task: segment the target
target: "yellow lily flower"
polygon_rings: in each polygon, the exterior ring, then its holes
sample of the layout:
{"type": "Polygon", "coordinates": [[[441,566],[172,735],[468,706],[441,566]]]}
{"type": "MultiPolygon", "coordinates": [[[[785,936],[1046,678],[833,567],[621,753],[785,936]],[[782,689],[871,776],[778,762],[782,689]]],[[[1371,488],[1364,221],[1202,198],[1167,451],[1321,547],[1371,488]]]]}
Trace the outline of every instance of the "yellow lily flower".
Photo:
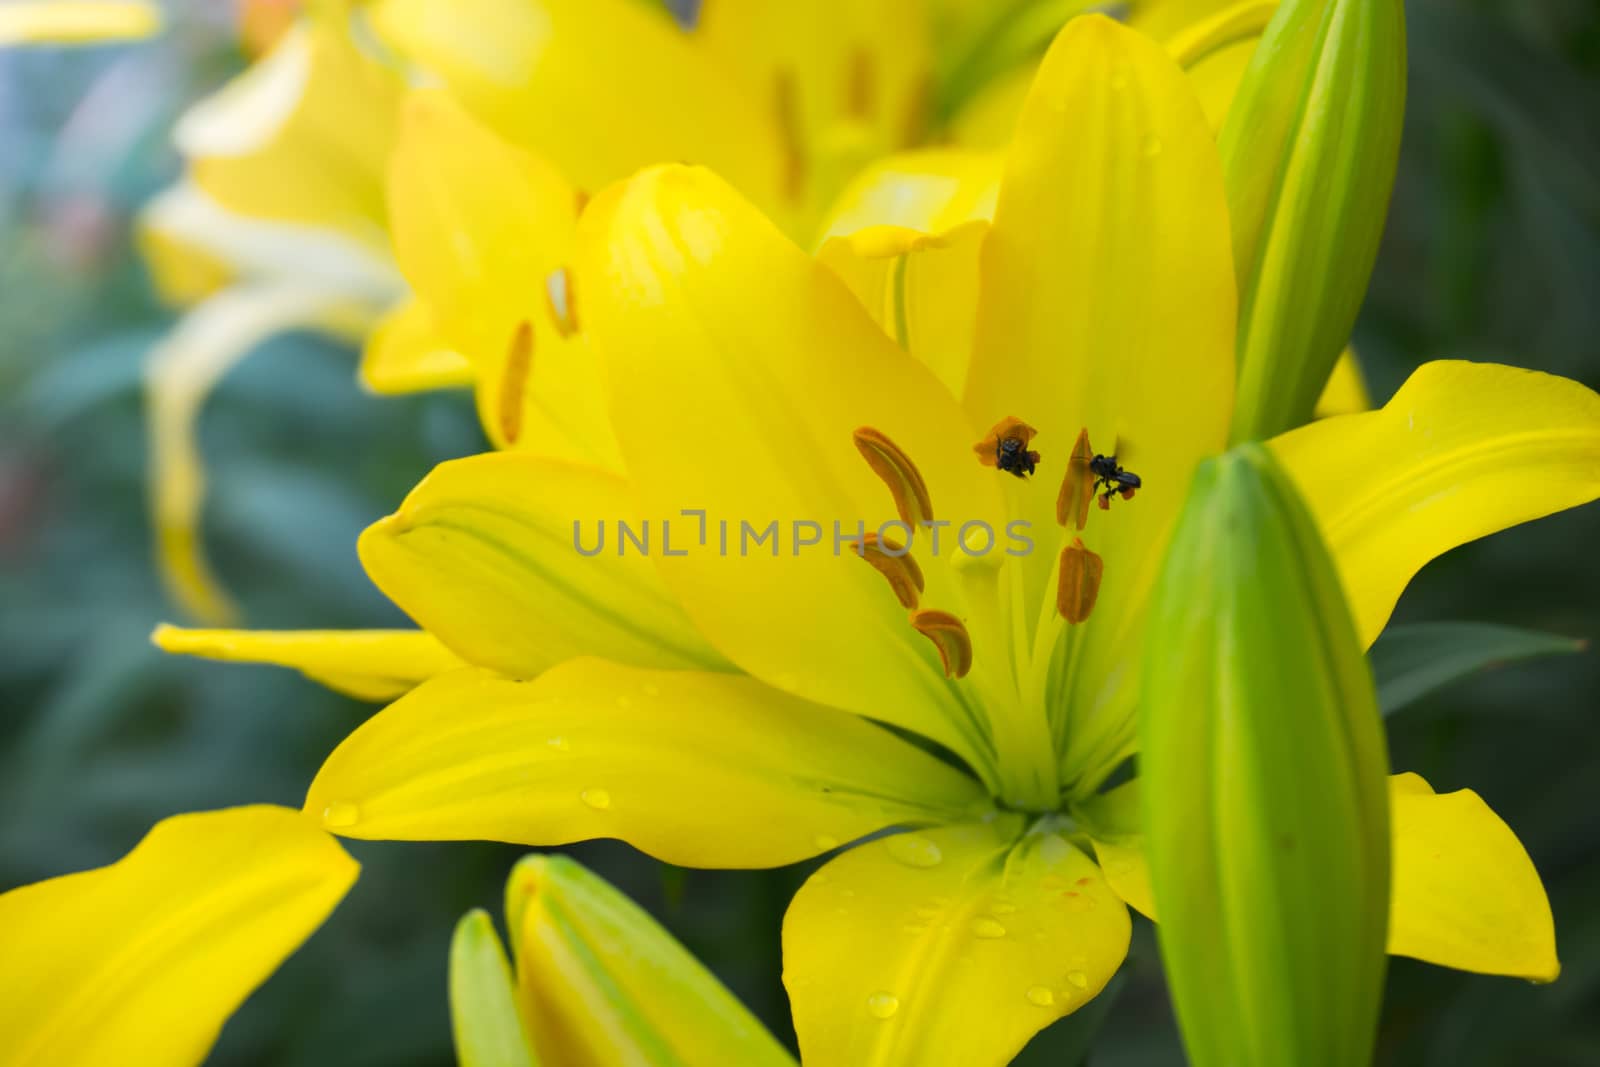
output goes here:
{"type": "Polygon", "coordinates": [[[202,1063],[228,1017],[326,918],[354,882],[359,868],[334,839],[297,811],[280,807],[252,806],[169,818],[156,825],[126,857],[109,866],[28,885],[0,895],[0,942],[6,946],[8,964],[0,973],[0,1063],[10,1067],[87,1067],[115,1063],[176,1067],[202,1063]]]}
{"type": "Polygon", "coordinates": [[[451,949],[450,988],[456,1049],[462,1067],[533,1067],[537,1064],[586,1065],[634,1063],[658,1065],[732,1063],[754,1067],[793,1067],[794,1061],[740,1002],[675,939],[623,893],[567,857],[532,855],[518,863],[506,885],[506,918],[516,965],[513,971],[487,912],[475,909],[458,923],[451,949]]]}
{"type": "Polygon", "coordinates": [[[144,39],[159,33],[163,22],[161,12],[155,4],[147,2],[77,2],[73,0],[12,0],[0,5],[0,47],[15,45],[73,45],[144,39]]]}
{"type": "MultiPolygon", "coordinates": [[[[1092,999],[1120,965],[1129,939],[1128,905],[1149,909],[1129,787],[1101,795],[1104,780],[1134,750],[1139,640],[1160,556],[1196,464],[1224,448],[1232,411],[1235,278],[1214,132],[1182,70],[1162,48],[1104,18],[1072,22],[1055,42],[1024,111],[974,269],[900,305],[911,338],[965,277],[979,289],[965,362],[933,367],[892,342],[847,287],[724,182],[697,168],[655,168],[598,196],[572,231],[573,313],[587,354],[598,357],[615,465],[503,452],[445,464],[360,542],[374,582],[471,668],[431,678],[359,728],[325,763],[306,800],[329,828],[356,838],[501,840],[540,845],[615,836],[674,864],[761,868],[842,850],[801,888],[785,922],[786,976],[804,1056],[820,1063],[1003,1063],[1041,1027],[1092,999]],[[1090,510],[1080,433],[1140,473],[1138,496],[1090,510]],[[998,470],[997,430],[1040,452],[1039,471],[1065,472],[1062,490],[998,470]],[[837,524],[880,531],[859,560],[814,546],[837,524]],[[635,542],[588,556],[598,521],[627,522],[635,542]],[[1004,553],[1017,521],[1033,550],[1004,553]]],[[[1465,540],[1600,496],[1600,398],[1572,382],[1494,365],[1446,362],[1425,365],[1382,410],[1325,419],[1270,442],[1327,536],[1364,646],[1376,638],[1406,582],[1428,559],[1465,540]],[[1524,463],[1539,465],[1540,492],[1528,492],[1524,463]]],[[[1412,775],[1394,779],[1390,950],[1449,966],[1547,979],[1556,973],[1553,932],[1540,880],[1513,833],[1470,792],[1436,796],[1412,775]]]]}
{"type": "MultiPolygon", "coordinates": [[[[163,292],[180,305],[204,300],[153,356],[151,367],[153,502],[161,569],[176,603],[198,621],[227,622],[233,608],[205,561],[197,535],[204,480],[193,434],[199,405],[216,381],[270,333],[303,327],[366,342],[360,375],[370,388],[383,394],[476,384],[484,427],[496,445],[569,454],[547,428],[552,412],[576,410],[565,383],[548,382],[549,353],[571,330],[559,321],[549,337],[530,316],[531,380],[505,338],[452,320],[450,303],[429,288],[430,271],[406,255],[405,220],[421,217],[416,206],[393,206],[395,252],[406,279],[425,299],[409,301],[388,259],[380,182],[389,154],[403,79],[351,39],[344,4],[333,6],[283,36],[260,64],[183,119],[177,141],[191,164],[190,177],[152,204],[142,229],[148,258],[163,292]]],[[[1008,21],[967,0],[830,0],[821,4],[707,2],[689,32],[640,0],[478,0],[441,6],[428,0],[370,0],[354,13],[369,35],[426,83],[446,85],[464,108],[514,144],[538,153],[540,195],[503,223],[527,234],[520,266],[558,267],[582,191],[593,191],[648,164],[685,159],[709,164],[806,240],[835,194],[863,163],[937,134],[929,112],[931,76],[947,66],[933,57],[967,38],[989,39],[1008,21]]],[[[1074,1],[1026,6],[1053,26],[1093,4],[1074,1]]],[[[403,143],[392,166],[397,196],[417,188],[403,179],[416,159],[403,143]]],[[[1142,0],[1134,11],[1161,11],[1176,0],[1142,0]]],[[[418,131],[414,150],[437,150],[437,139],[418,131]]],[[[1031,80],[1031,55],[1011,57],[1031,80]]]]}

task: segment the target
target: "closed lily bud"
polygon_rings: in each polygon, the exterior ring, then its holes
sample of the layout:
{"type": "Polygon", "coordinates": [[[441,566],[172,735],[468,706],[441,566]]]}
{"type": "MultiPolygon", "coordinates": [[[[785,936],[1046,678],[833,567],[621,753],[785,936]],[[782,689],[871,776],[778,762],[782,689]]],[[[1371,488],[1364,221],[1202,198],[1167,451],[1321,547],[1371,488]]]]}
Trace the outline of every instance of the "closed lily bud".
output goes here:
{"type": "Polygon", "coordinates": [[[1285,0],[1266,30],[1223,126],[1220,142],[1232,223],[1240,312],[1237,352],[1239,377],[1233,441],[1264,439],[1310,421],[1317,400],[1347,342],[1371,275],[1395,175],[1404,110],[1406,62],[1403,0],[1285,0]]]}
{"type": "Polygon", "coordinates": [[[1371,677],[1329,550],[1291,482],[1264,447],[1246,444],[1199,467],[1158,583],[1144,660],[1140,715],[1143,818],[1162,955],[1191,1063],[1199,1067],[1350,1067],[1370,1060],[1384,979],[1390,867],[1385,745],[1371,677]]]}
{"type": "Polygon", "coordinates": [[[517,864],[506,886],[506,921],[515,964],[509,964],[488,915],[474,910],[459,922],[451,950],[451,1003],[456,1046],[462,1067],[535,1067],[540,1064],[586,1067],[614,1064],[668,1064],[735,1063],[757,1067],[794,1067],[794,1060],[725,987],[641,908],[608,883],[565,856],[532,855],[517,864]]]}

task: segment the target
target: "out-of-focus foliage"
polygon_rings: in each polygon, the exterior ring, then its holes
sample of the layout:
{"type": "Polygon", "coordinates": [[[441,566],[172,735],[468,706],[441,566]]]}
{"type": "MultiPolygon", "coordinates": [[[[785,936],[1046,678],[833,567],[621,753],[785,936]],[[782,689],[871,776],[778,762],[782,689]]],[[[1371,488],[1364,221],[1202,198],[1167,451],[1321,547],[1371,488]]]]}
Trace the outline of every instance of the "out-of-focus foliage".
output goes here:
{"type": "MultiPolygon", "coordinates": [[[[0,889],[115,860],[163,815],[244,802],[299,803],[315,768],[367,710],[291,673],[164,657],[147,644],[151,626],[171,614],[153,574],[145,516],[141,359],[167,322],[129,248],[128,215],[176,169],[166,133],[179,109],[242,64],[221,5],[185,0],[169,5],[169,34],[146,45],[0,54],[0,808],[0,889]]],[[[1600,12],[1590,0],[1411,0],[1408,112],[1394,206],[1355,344],[1379,402],[1422,360],[1450,356],[1498,360],[1600,383],[1600,139],[1600,12]]],[[[1600,658],[1589,654],[1509,665],[1431,694],[1388,722],[1392,760],[1446,790],[1470,783],[1521,835],[1551,892],[1565,973],[1549,988],[1392,960],[1377,1059],[1395,1065],[1590,1064],[1600,1059],[1600,807],[1593,802],[1600,771],[1600,658]]],[[[250,625],[357,627],[400,622],[362,575],[353,544],[361,527],[390,511],[433,462],[483,447],[467,397],[374,398],[354,384],[355,354],[303,336],[277,339],[228,378],[201,422],[214,480],[205,533],[250,625]]],[[[363,877],[334,918],[226,1027],[213,1064],[450,1064],[446,963],[452,924],[470,906],[496,909],[516,848],[360,844],[363,877]]],[[[1600,635],[1600,511],[1588,507],[1466,547],[1427,568],[1401,602],[1397,622],[1469,618],[1592,640],[1600,635]]],[[[779,978],[778,921],[806,868],[757,874],[669,871],[621,846],[601,843],[573,850],[657,915],[785,1040],[793,1040],[779,978]]],[[[1149,927],[1142,922],[1093,1049],[1096,1067],[1182,1063],[1149,927]]],[[[1081,1055],[1088,1018],[1079,1014],[1041,1035],[1018,1063],[1059,1067],[1081,1055]]]]}

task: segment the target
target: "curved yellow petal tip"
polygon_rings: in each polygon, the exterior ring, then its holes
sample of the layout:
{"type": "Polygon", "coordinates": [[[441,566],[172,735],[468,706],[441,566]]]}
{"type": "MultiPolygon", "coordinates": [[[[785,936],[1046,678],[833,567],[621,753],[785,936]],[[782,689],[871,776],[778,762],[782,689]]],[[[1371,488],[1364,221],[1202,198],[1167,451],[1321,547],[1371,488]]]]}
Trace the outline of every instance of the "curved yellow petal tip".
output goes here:
{"type": "Polygon", "coordinates": [[[124,858],[106,867],[43,881],[0,895],[0,938],[13,964],[0,971],[0,1025],[7,1063],[68,1064],[126,1063],[195,1064],[202,1062],[226,1019],[326,918],[357,878],[358,864],[333,840],[292,809],[262,805],[183,815],[162,821],[124,858]]]}
{"type": "Polygon", "coordinates": [[[1538,872],[1515,832],[1470,788],[1437,795],[1422,777],[1408,773],[1389,779],[1393,850],[1393,878],[1388,951],[1465,971],[1521,977],[1540,983],[1553,982],[1560,974],[1552,910],[1538,872]]]}
{"type": "Polygon", "coordinates": [[[67,45],[141,40],[159,33],[164,25],[162,13],[152,2],[69,2],[65,0],[46,0],[42,2],[26,2],[0,3],[0,46],[20,44],[67,45]]]}

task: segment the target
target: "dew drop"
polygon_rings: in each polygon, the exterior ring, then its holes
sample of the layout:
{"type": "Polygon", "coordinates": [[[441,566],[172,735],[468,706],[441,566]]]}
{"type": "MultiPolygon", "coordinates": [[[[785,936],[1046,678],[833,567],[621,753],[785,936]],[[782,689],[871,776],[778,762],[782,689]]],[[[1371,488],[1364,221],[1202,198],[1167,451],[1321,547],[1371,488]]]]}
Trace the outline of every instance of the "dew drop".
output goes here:
{"type": "Polygon", "coordinates": [[[1006,936],[1006,930],[1003,925],[992,919],[979,917],[971,923],[971,929],[974,936],[981,939],[997,939],[1006,936]]]}
{"type": "Polygon", "coordinates": [[[600,788],[590,788],[583,790],[580,794],[580,798],[585,805],[597,810],[607,810],[611,804],[611,796],[607,790],[600,788]]]}
{"type": "Polygon", "coordinates": [[[1003,915],[1012,914],[1018,911],[1018,907],[1015,903],[1005,900],[997,900],[992,903],[990,910],[996,915],[1003,915]]]}
{"type": "Polygon", "coordinates": [[[1074,970],[1067,972],[1065,977],[1068,983],[1079,989],[1087,989],[1089,983],[1087,975],[1083,971],[1074,970]]]}
{"type": "Polygon", "coordinates": [[[660,696],[661,691],[658,685],[651,683],[645,685],[642,690],[643,694],[648,698],[656,698],[660,696]]]}
{"type": "Polygon", "coordinates": [[[563,736],[555,736],[548,739],[546,743],[551,748],[562,751],[570,750],[570,742],[563,736]]]}
{"type": "Polygon", "coordinates": [[[1147,158],[1153,158],[1159,156],[1163,149],[1163,144],[1160,138],[1153,134],[1144,136],[1141,147],[1143,155],[1147,158]]]}
{"type": "Polygon", "coordinates": [[[1053,991],[1043,985],[1037,985],[1029,988],[1026,993],[1026,997],[1030,1003],[1040,1007],[1048,1007],[1054,1004],[1055,998],[1053,991]]]}
{"type": "Polygon", "coordinates": [[[627,709],[631,707],[633,703],[632,699],[625,695],[619,695],[617,701],[619,708],[623,709],[627,709]]]}
{"type": "Polygon", "coordinates": [[[886,846],[891,856],[899,862],[907,866],[917,868],[930,868],[938,865],[942,860],[942,852],[933,841],[919,834],[909,833],[894,836],[887,839],[886,846]]]}
{"type": "Polygon", "coordinates": [[[815,848],[822,852],[830,851],[838,847],[839,843],[838,839],[830,835],[823,834],[816,836],[813,840],[813,844],[815,848]]]}
{"type": "Polygon", "coordinates": [[[360,811],[356,804],[346,802],[339,802],[327,806],[323,813],[323,824],[330,828],[342,828],[352,826],[360,820],[360,811]]]}
{"type": "Polygon", "coordinates": [[[892,1017],[898,1010],[900,1003],[898,997],[888,992],[882,991],[873,994],[867,998],[866,1005],[868,1013],[873,1017],[880,1020],[886,1020],[892,1017]]]}

